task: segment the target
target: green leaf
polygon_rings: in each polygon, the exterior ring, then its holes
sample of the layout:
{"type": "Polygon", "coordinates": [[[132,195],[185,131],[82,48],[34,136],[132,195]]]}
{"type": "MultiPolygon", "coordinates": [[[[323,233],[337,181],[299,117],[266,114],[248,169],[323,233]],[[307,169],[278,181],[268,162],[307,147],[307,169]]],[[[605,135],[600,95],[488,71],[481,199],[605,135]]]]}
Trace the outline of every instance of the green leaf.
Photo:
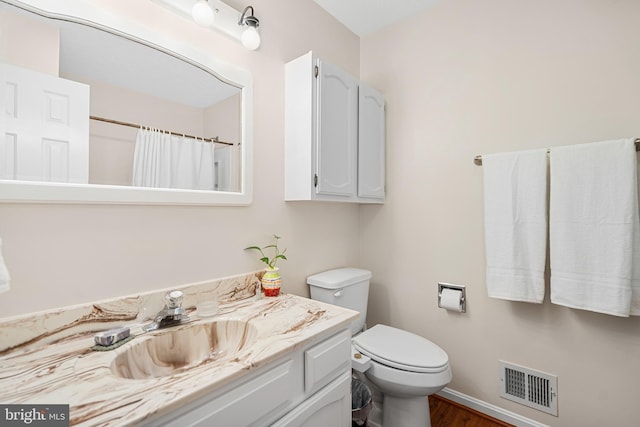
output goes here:
{"type": "Polygon", "coordinates": [[[278,259],[287,260],[286,256],[284,254],[286,251],[286,247],[282,252],[278,246],[278,241],[281,237],[273,233],[273,237],[275,238],[275,243],[267,245],[263,247],[255,246],[249,246],[244,249],[247,250],[255,250],[259,252],[261,256],[260,261],[263,262],[272,268],[275,268],[278,259]],[[268,249],[273,249],[273,257],[269,258],[265,252],[268,249]]]}

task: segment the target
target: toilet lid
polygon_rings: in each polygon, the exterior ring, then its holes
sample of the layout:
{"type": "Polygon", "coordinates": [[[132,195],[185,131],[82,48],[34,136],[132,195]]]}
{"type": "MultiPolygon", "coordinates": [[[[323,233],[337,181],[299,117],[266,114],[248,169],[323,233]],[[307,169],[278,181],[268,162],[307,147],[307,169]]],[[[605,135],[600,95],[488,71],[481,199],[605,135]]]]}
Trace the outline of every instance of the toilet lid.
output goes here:
{"type": "Polygon", "coordinates": [[[353,338],[354,345],[359,351],[373,360],[385,365],[412,372],[423,372],[430,373],[443,371],[448,365],[448,354],[438,346],[425,338],[403,330],[384,325],[376,325],[353,338]]]}

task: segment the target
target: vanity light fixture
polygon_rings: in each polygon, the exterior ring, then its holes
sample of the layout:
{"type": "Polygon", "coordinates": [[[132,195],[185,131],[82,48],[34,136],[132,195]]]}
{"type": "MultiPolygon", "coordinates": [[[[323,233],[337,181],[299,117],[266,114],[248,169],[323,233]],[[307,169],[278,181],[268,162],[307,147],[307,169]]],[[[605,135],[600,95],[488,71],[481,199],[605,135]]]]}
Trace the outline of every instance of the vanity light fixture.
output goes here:
{"type": "Polygon", "coordinates": [[[203,27],[209,27],[213,24],[214,20],[215,14],[214,10],[209,3],[208,0],[198,0],[193,6],[191,11],[194,21],[199,25],[203,27]]]}
{"type": "Polygon", "coordinates": [[[238,22],[238,26],[246,26],[241,35],[241,41],[244,47],[251,50],[256,50],[260,46],[261,40],[260,34],[258,33],[257,29],[259,25],[259,20],[254,15],[254,10],[252,6],[247,6],[244,10],[238,22]],[[250,14],[248,13],[249,9],[251,10],[250,14]]]}
{"type": "Polygon", "coordinates": [[[258,29],[260,23],[258,18],[254,14],[254,10],[253,6],[248,6],[241,12],[225,3],[223,0],[149,0],[162,6],[180,15],[185,18],[194,20],[197,24],[208,29],[222,32],[233,39],[241,42],[246,49],[254,50],[258,49],[261,43],[261,38],[258,29]]]}

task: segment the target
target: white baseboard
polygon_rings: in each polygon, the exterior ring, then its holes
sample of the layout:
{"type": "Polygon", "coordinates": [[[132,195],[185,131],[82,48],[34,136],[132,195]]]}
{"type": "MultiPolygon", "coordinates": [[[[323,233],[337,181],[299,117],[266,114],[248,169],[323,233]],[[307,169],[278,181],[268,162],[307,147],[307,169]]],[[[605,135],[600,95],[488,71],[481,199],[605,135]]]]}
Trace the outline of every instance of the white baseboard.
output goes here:
{"type": "Polygon", "coordinates": [[[540,423],[499,407],[445,387],[438,395],[455,402],[497,419],[513,425],[517,427],[550,427],[545,424],[540,423]]]}

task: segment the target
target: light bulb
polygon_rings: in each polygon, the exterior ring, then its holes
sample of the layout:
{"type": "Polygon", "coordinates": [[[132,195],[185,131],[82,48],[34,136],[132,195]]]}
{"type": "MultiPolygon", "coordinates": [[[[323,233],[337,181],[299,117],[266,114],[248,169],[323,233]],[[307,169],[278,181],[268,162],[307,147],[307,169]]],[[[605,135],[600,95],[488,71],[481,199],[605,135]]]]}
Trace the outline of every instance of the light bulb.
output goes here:
{"type": "Polygon", "coordinates": [[[207,0],[199,0],[192,8],[192,16],[195,22],[199,25],[205,27],[209,27],[213,24],[214,18],[214,12],[207,0]]]}
{"type": "Polygon", "coordinates": [[[256,28],[252,26],[248,26],[243,32],[241,36],[241,41],[244,47],[251,50],[256,50],[260,46],[261,40],[260,36],[256,28]]]}

